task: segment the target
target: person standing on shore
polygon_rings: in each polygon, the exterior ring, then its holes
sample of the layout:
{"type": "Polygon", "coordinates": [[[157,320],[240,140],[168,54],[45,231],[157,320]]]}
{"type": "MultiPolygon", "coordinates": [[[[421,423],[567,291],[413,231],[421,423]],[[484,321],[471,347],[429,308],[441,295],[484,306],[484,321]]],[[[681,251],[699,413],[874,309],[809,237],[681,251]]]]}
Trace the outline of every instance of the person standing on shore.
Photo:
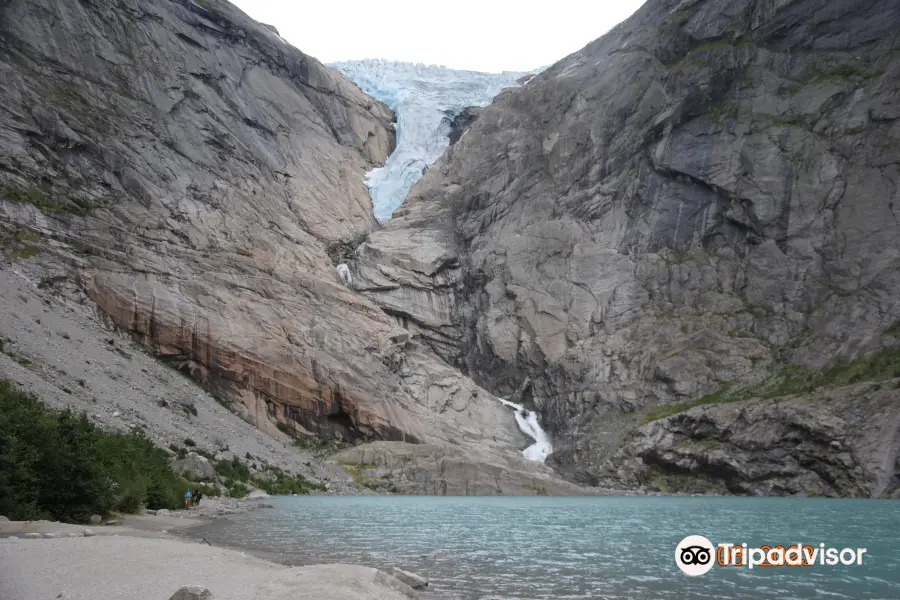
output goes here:
{"type": "Polygon", "coordinates": [[[190,508],[192,500],[193,494],[191,488],[190,489],[189,487],[185,493],[185,507],[186,509],[190,508]]]}

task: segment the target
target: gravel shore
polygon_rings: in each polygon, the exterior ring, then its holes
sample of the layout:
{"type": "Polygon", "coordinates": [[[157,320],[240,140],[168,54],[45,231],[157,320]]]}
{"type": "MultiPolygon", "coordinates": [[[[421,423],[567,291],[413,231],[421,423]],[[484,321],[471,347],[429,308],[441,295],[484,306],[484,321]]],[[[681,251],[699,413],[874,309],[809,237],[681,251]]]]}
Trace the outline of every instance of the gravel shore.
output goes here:
{"type": "Polygon", "coordinates": [[[114,523],[89,526],[43,521],[0,521],[0,600],[167,600],[183,585],[203,585],[213,593],[213,600],[294,600],[303,596],[323,600],[369,600],[434,599],[435,595],[419,593],[377,569],[355,565],[312,565],[293,567],[282,564],[275,553],[250,552],[237,548],[214,547],[202,542],[202,529],[219,517],[263,509],[267,504],[258,500],[236,500],[214,498],[204,500],[199,508],[162,514],[131,515],[118,517],[114,523]]]}
{"type": "Polygon", "coordinates": [[[253,557],[239,551],[216,548],[192,542],[127,536],[104,536],[85,538],[0,540],[0,598],[11,600],[167,600],[183,585],[203,585],[212,592],[214,600],[283,600],[314,597],[318,600],[404,600],[418,597],[415,592],[398,581],[375,569],[353,565],[320,565],[308,567],[288,568],[253,557]]]}

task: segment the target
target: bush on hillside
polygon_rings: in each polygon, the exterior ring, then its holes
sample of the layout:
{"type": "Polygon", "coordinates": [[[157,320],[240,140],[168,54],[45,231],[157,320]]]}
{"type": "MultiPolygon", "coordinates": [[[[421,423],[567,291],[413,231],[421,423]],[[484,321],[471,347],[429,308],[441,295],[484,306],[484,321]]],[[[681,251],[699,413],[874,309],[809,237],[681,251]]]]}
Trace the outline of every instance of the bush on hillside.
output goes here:
{"type": "Polygon", "coordinates": [[[106,514],[112,510],[133,512],[144,506],[152,509],[180,507],[188,484],[170,469],[166,454],[140,433],[124,435],[105,432],[95,427],[85,415],[68,410],[51,410],[32,395],[17,391],[8,381],[0,380],[0,513],[14,520],[48,519],[71,522],[87,522],[92,514],[106,514]]]}

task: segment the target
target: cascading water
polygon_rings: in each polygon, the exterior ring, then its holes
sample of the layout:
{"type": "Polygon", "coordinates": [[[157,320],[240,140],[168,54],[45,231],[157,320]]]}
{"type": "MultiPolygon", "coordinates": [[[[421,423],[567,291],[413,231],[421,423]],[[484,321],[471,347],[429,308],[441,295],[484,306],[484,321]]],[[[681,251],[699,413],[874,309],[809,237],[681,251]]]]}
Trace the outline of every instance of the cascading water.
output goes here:
{"type": "Polygon", "coordinates": [[[532,438],[535,443],[528,447],[523,451],[523,455],[526,459],[537,462],[543,463],[546,459],[553,451],[550,439],[546,432],[542,429],[538,421],[537,412],[526,410],[523,405],[512,402],[502,398],[498,398],[502,404],[515,410],[515,418],[520,429],[524,434],[532,438]]]}
{"type": "Polygon", "coordinates": [[[372,198],[375,218],[380,222],[387,221],[406,198],[411,188],[438,159],[448,147],[451,120],[465,108],[487,106],[503,88],[518,86],[517,80],[526,73],[506,72],[497,74],[455,70],[439,66],[398,62],[376,59],[334,63],[330,66],[340,71],[369,95],[386,104],[397,116],[397,146],[383,167],[367,172],[366,181],[372,198]]]}

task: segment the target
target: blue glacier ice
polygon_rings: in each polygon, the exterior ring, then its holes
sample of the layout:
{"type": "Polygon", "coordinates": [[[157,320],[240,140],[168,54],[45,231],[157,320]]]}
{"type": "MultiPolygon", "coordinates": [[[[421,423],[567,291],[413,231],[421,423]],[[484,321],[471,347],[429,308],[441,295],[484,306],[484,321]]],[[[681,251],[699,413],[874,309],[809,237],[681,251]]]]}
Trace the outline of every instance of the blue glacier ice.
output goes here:
{"type": "Polygon", "coordinates": [[[365,178],[372,198],[375,217],[380,223],[388,220],[405,199],[413,186],[448,147],[451,119],[468,106],[484,107],[504,88],[517,86],[517,80],[527,74],[520,72],[505,72],[497,74],[455,70],[440,66],[374,59],[334,63],[330,65],[343,73],[365,92],[388,106],[397,116],[397,146],[384,166],[368,172],[365,178]]]}

